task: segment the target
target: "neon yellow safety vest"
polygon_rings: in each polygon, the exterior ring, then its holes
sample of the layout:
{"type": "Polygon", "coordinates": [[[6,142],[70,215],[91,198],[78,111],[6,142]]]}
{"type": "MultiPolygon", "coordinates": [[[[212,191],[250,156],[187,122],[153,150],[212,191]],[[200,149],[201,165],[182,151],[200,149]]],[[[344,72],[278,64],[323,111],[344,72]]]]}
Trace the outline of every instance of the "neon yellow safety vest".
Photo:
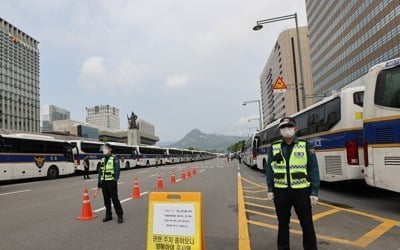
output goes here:
{"type": "Polygon", "coordinates": [[[101,161],[101,180],[109,181],[110,180],[114,180],[114,160],[115,156],[113,155],[111,155],[108,160],[106,165],[105,162],[105,158],[102,158],[101,161]]]}
{"type": "Polygon", "coordinates": [[[298,140],[298,143],[295,143],[289,159],[288,170],[286,160],[283,156],[282,150],[281,146],[282,140],[272,143],[273,162],[272,160],[271,164],[272,168],[274,177],[274,187],[279,188],[288,188],[288,179],[287,174],[289,174],[290,183],[290,187],[294,189],[300,189],[309,187],[310,183],[308,179],[307,166],[307,159],[306,142],[298,140]],[[280,158],[283,159],[279,162],[274,159],[280,158]],[[275,157],[281,153],[282,157],[275,157]]]}

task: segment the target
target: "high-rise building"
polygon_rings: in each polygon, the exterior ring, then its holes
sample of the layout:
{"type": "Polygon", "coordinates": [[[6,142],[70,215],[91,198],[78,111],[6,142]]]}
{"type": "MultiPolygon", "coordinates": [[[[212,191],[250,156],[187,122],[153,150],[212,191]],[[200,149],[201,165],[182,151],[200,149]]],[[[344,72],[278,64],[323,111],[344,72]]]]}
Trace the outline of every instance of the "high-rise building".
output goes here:
{"type": "Polygon", "coordinates": [[[120,129],[119,109],[116,108],[109,105],[96,105],[98,106],[91,107],[87,107],[86,109],[87,113],[86,118],[86,122],[90,125],[92,125],[100,129],[109,129],[116,130],[120,129]]]}
{"type": "MultiPolygon", "coordinates": [[[[288,29],[280,34],[270,54],[260,77],[260,81],[262,105],[262,116],[264,126],[276,119],[295,113],[303,108],[303,96],[299,63],[297,44],[297,38],[296,29],[288,29]],[[272,87],[278,77],[282,77],[284,82],[289,86],[285,93],[274,93],[272,87]]],[[[305,94],[309,95],[312,93],[310,57],[308,35],[307,27],[299,27],[299,33],[303,68],[305,85],[305,94]]],[[[309,98],[305,98],[307,106],[311,104],[313,100],[309,98]]]]}
{"type": "Polygon", "coordinates": [[[40,104],[39,81],[39,51],[38,46],[39,42],[0,17],[0,128],[17,131],[32,132],[39,132],[40,126],[40,104]]]}
{"type": "Polygon", "coordinates": [[[70,111],[67,110],[56,106],[54,105],[43,105],[41,109],[42,123],[41,131],[44,132],[48,132],[53,131],[53,121],[62,120],[66,120],[70,119],[70,111]]]}
{"type": "Polygon", "coordinates": [[[382,0],[378,1],[374,0],[335,0],[325,1],[305,0],[306,4],[310,43],[312,70],[312,79],[314,87],[314,93],[319,94],[329,94],[331,91],[339,89],[365,74],[372,65],[400,56],[400,7],[399,0],[382,0]]]}

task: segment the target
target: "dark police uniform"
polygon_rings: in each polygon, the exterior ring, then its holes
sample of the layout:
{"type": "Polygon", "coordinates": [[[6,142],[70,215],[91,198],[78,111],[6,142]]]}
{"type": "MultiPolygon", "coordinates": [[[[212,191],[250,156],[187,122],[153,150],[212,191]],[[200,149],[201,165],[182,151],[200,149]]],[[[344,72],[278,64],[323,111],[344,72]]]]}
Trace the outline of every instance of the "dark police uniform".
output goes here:
{"type": "Polygon", "coordinates": [[[312,219],[312,214],[310,196],[318,196],[318,190],[320,181],[319,176],[317,160],[314,153],[306,142],[295,137],[289,146],[284,140],[273,142],[269,150],[266,173],[268,192],[274,192],[274,201],[279,224],[277,245],[279,249],[290,249],[289,238],[289,225],[292,205],[293,206],[300,221],[303,232],[303,245],[304,249],[317,249],[315,232],[312,219]]]}
{"type": "Polygon", "coordinates": [[[112,200],[118,219],[118,223],[123,223],[123,211],[118,196],[117,182],[119,178],[120,172],[120,168],[119,161],[115,155],[106,155],[101,161],[101,166],[99,170],[98,187],[102,189],[103,196],[104,200],[104,204],[106,209],[106,215],[103,221],[107,221],[112,220],[111,202],[112,200]]]}

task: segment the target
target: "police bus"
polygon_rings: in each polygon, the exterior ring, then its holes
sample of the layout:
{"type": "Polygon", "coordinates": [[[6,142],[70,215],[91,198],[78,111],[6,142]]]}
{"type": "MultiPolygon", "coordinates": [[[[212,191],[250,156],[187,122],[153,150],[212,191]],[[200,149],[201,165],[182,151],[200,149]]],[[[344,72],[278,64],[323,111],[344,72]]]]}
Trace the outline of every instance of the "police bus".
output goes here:
{"type": "MultiPolygon", "coordinates": [[[[102,147],[104,146],[104,142],[94,141],[76,140],[72,140],[68,142],[70,142],[73,147],[74,159],[75,164],[77,173],[83,171],[84,169],[83,161],[85,157],[89,157],[89,172],[97,171],[100,167],[100,162],[104,155],[102,151],[102,147]]],[[[112,154],[116,155],[120,161],[120,169],[129,169],[136,166],[136,151],[134,147],[126,144],[113,142],[108,142],[112,147],[112,154]]]]}
{"type": "Polygon", "coordinates": [[[156,166],[161,165],[167,163],[167,149],[158,147],[150,146],[133,146],[135,147],[137,163],[135,163],[139,166],[143,166],[147,167],[152,166],[156,166]]]}
{"type": "Polygon", "coordinates": [[[245,143],[242,154],[242,160],[244,164],[252,168],[257,166],[256,165],[257,149],[257,144],[258,138],[256,137],[256,133],[253,134],[253,135],[248,138],[248,139],[245,143]]]}
{"type": "Polygon", "coordinates": [[[104,143],[96,141],[74,140],[72,140],[68,142],[73,146],[73,148],[74,160],[77,172],[80,172],[84,170],[83,160],[85,157],[89,157],[89,164],[90,162],[89,170],[90,172],[97,171],[100,167],[100,162],[104,155],[101,149],[104,144],[104,143]]]}
{"type": "Polygon", "coordinates": [[[182,157],[183,153],[181,149],[173,148],[166,148],[166,159],[167,163],[172,164],[177,163],[181,163],[182,161],[182,157]]]}
{"type": "MultiPolygon", "coordinates": [[[[362,166],[363,159],[359,156],[362,155],[362,119],[364,86],[346,88],[335,94],[322,100],[291,116],[296,120],[298,128],[297,136],[308,141],[315,150],[319,166],[320,180],[330,182],[348,180],[363,179],[362,166]]],[[[270,124],[264,129],[256,134],[257,141],[257,167],[265,170],[267,159],[268,150],[272,142],[281,138],[277,128],[279,120],[270,124]]]]}
{"type": "Polygon", "coordinates": [[[364,135],[364,158],[365,164],[364,171],[366,184],[393,191],[400,192],[400,183],[399,179],[400,173],[400,57],[374,66],[369,71],[365,77],[365,91],[363,121],[364,135]]]}
{"type": "Polygon", "coordinates": [[[30,134],[24,134],[4,134],[0,135],[0,181],[21,179],[39,177],[45,177],[52,179],[62,175],[66,175],[73,174],[75,170],[73,158],[72,147],[68,142],[62,140],[58,140],[53,137],[30,134]]]}
{"type": "Polygon", "coordinates": [[[184,149],[182,150],[183,154],[182,162],[191,162],[192,160],[192,156],[193,152],[192,151],[187,149],[184,149]]]}

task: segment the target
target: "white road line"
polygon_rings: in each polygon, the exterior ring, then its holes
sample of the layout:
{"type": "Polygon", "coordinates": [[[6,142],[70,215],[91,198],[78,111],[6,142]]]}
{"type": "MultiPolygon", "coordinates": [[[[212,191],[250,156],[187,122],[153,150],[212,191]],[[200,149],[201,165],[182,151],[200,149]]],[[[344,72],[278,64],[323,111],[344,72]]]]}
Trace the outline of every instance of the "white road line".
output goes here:
{"type": "Polygon", "coordinates": [[[182,179],[177,179],[176,182],[178,182],[182,181],[182,179]]]}
{"type": "Polygon", "coordinates": [[[215,167],[213,166],[210,167],[211,169],[215,167]]]}
{"type": "Polygon", "coordinates": [[[84,182],[88,182],[97,180],[97,178],[92,178],[88,180],[84,180],[84,182]]]}
{"type": "Polygon", "coordinates": [[[0,186],[1,187],[13,187],[17,186],[24,185],[36,184],[44,182],[45,181],[34,181],[36,182],[23,183],[15,184],[0,186]]]}
{"type": "Polygon", "coordinates": [[[5,195],[14,194],[19,193],[32,191],[29,189],[25,190],[23,190],[12,192],[5,193],[1,193],[0,196],[5,195]]]}
{"type": "Polygon", "coordinates": [[[126,182],[119,182],[116,184],[124,184],[126,182]]]}
{"type": "MultiPolygon", "coordinates": [[[[120,201],[121,204],[126,202],[127,201],[132,200],[132,198],[130,197],[128,198],[127,198],[123,200],[120,201]]],[[[92,211],[95,212],[95,213],[98,212],[105,210],[105,207],[101,207],[103,208],[100,208],[96,210],[92,211]]],[[[146,191],[139,194],[141,195],[141,196],[146,194],[150,192],[146,191]]],[[[113,208],[113,203],[112,206],[113,208]]]]}
{"type": "Polygon", "coordinates": [[[150,175],[147,177],[153,177],[159,175],[157,174],[152,174],[154,175],[150,175]]]}
{"type": "Polygon", "coordinates": [[[148,170],[140,170],[142,171],[138,171],[138,173],[144,173],[150,171],[148,170]]]}
{"type": "Polygon", "coordinates": [[[202,169],[198,172],[200,173],[205,171],[205,169],[202,169]]]}
{"type": "Polygon", "coordinates": [[[95,190],[99,188],[97,187],[93,188],[91,188],[91,190],[95,190]]]}

